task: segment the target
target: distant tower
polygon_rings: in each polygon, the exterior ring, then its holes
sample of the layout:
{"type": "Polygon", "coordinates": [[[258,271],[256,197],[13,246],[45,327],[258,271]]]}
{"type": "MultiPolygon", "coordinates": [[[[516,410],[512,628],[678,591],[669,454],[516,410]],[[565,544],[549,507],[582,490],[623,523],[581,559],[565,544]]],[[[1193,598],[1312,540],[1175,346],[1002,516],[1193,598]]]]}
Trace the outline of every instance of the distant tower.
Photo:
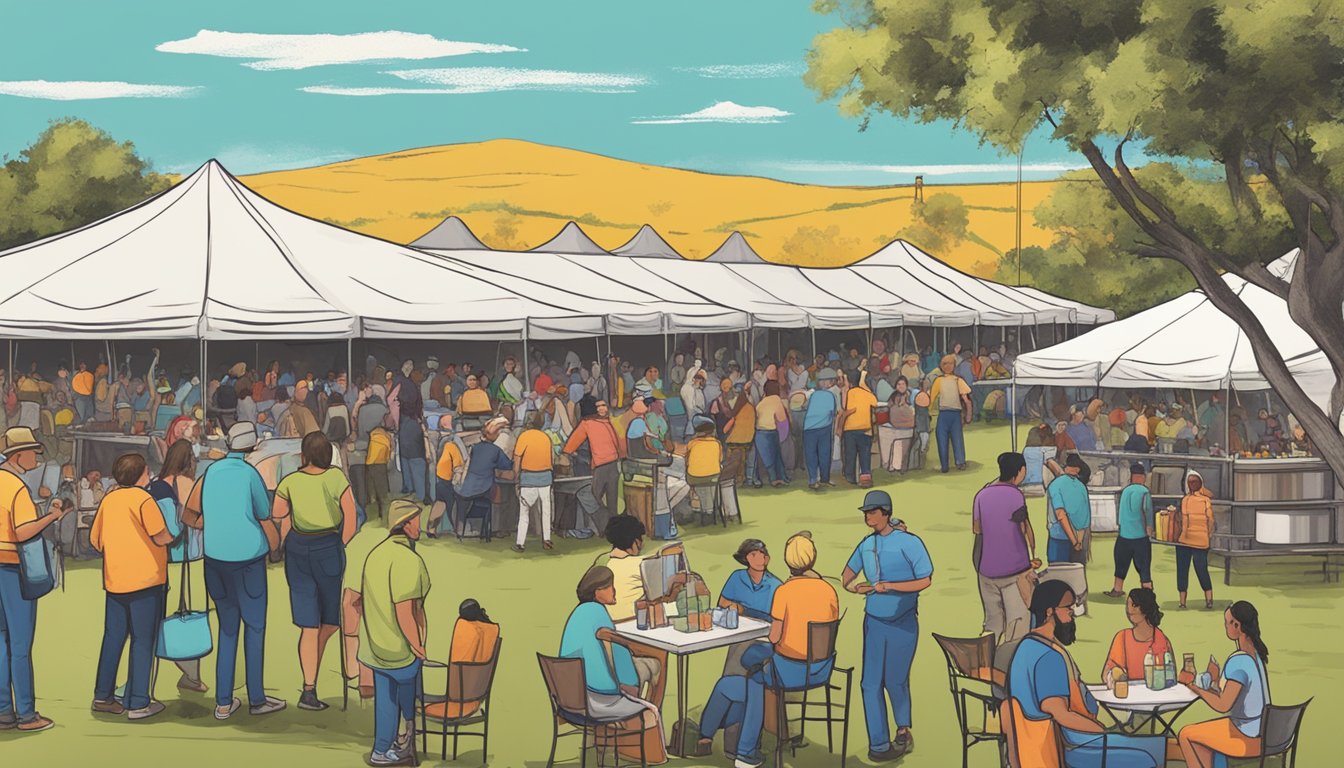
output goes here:
{"type": "Polygon", "coordinates": [[[914,202],[919,203],[924,203],[924,183],[922,174],[915,177],[914,190],[914,202]]]}

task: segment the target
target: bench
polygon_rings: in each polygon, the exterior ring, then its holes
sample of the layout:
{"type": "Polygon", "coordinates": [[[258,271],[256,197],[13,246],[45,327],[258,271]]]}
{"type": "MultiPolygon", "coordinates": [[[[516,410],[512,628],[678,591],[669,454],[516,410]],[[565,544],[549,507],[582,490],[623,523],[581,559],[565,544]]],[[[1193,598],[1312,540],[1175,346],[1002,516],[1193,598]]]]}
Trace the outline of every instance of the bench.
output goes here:
{"type": "MultiPolygon", "coordinates": [[[[1335,545],[1319,546],[1267,549],[1236,550],[1210,550],[1211,555],[1223,558],[1224,570],[1224,584],[1230,586],[1232,560],[1243,558],[1294,557],[1321,557],[1321,574],[1325,582],[1339,582],[1341,573],[1344,569],[1344,560],[1336,558],[1344,558],[1344,546],[1335,545]]],[[[1307,575],[1314,574],[1313,570],[1305,572],[1307,575]]]]}

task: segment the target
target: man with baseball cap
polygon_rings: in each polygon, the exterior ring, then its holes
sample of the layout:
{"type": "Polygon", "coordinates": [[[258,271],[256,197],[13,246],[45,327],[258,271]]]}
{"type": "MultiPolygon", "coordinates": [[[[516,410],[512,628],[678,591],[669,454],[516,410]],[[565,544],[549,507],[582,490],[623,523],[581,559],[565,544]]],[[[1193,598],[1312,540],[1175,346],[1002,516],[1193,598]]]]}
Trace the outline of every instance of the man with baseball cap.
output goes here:
{"type": "Polygon", "coordinates": [[[817,373],[817,386],[808,397],[803,419],[803,446],[805,465],[808,473],[809,489],[820,490],[822,486],[833,487],[830,477],[832,465],[833,443],[832,435],[836,420],[839,402],[833,390],[838,374],[833,368],[823,367],[817,373]]]}
{"type": "Polygon", "coordinates": [[[40,517],[30,492],[20,476],[39,467],[39,456],[45,450],[29,427],[13,427],[4,432],[0,445],[3,462],[0,466],[0,618],[7,630],[0,634],[0,666],[6,684],[0,688],[0,730],[16,728],[21,732],[34,732],[51,728],[54,722],[36,712],[34,676],[31,655],[35,631],[37,600],[25,599],[21,587],[18,546],[38,536],[49,526],[60,520],[68,510],[59,499],[52,499],[49,514],[40,517]]]}
{"type": "Polygon", "coordinates": [[[867,492],[860,510],[871,533],[862,540],[852,554],[842,575],[842,583],[848,591],[865,596],[863,668],[861,690],[869,741],[869,758],[876,762],[894,761],[913,749],[909,675],[918,639],[918,595],[932,583],[933,566],[928,551],[920,538],[907,532],[903,523],[892,519],[892,500],[885,491],[867,492]],[[894,708],[893,716],[898,729],[895,740],[891,740],[887,709],[888,696],[894,708]],[[861,574],[867,583],[856,583],[861,574]]]}
{"type": "Polygon", "coordinates": [[[244,628],[243,636],[249,709],[251,715],[264,715],[283,710],[287,702],[266,695],[263,679],[267,599],[266,559],[271,547],[265,527],[278,539],[271,516],[271,506],[262,477],[246,458],[257,446],[256,426],[250,422],[235,422],[227,432],[228,455],[209,466],[193,488],[182,513],[185,525],[204,530],[204,565],[207,591],[216,605],[218,617],[215,719],[226,720],[241,707],[241,700],[233,695],[240,621],[244,628]]]}
{"type": "Polygon", "coordinates": [[[359,661],[373,670],[375,693],[375,735],[373,748],[368,760],[371,766],[414,765],[414,709],[417,680],[426,654],[427,628],[424,601],[432,585],[425,562],[414,549],[421,535],[420,506],[406,498],[391,502],[388,513],[389,535],[371,550],[362,569],[360,592],[362,596],[363,618],[360,624],[359,661]]]}

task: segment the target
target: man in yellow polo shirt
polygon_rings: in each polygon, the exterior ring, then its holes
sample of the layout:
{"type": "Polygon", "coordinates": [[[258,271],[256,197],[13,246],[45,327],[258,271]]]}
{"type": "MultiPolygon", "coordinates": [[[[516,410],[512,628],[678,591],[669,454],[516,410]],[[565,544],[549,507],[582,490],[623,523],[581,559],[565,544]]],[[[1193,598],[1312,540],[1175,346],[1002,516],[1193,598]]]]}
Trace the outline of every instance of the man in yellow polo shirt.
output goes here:
{"type": "Polygon", "coordinates": [[[860,371],[857,385],[849,388],[844,395],[844,408],[838,416],[842,432],[842,470],[848,482],[866,488],[872,485],[871,462],[873,427],[873,410],[877,403],[876,397],[867,385],[867,369],[860,371]]]}
{"type": "Polygon", "coordinates": [[[929,391],[931,406],[938,409],[935,433],[942,473],[949,472],[949,443],[954,454],[957,470],[966,470],[963,424],[970,424],[972,410],[970,386],[953,372],[958,361],[954,355],[945,355],[940,364],[942,374],[933,381],[929,391]]]}
{"type": "Polygon", "coordinates": [[[513,470],[518,483],[519,505],[518,529],[513,550],[520,553],[524,551],[531,511],[537,509],[541,522],[543,549],[552,550],[551,531],[553,508],[553,444],[549,436],[542,429],[544,417],[541,411],[534,411],[527,418],[527,429],[516,438],[513,454],[513,470]]]}
{"type": "Polygon", "coordinates": [[[165,706],[151,697],[150,682],[154,662],[155,640],[165,609],[168,550],[173,538],[155,501],[145,489],[150,477],[144,457],[133,453],[120,456],[113,465],[113,477],[118,485],[101,500],[89,535],[93,548],[103,554],[103,579],[106,592],[104,637],[98,662],[93,707],[94,713],[125,714],[130,721],[142,720],[161,713],[165,706]],[[130,642],[127,688],[123,703],[115,698],[117,672],[128,637],[130,642]]]}
{"type": "Polygon", "coordinates": [[[40,715],[35,708],[34,676],[31,655],[35,629],[37,601],[24,598],[20,580],[18,546],[36,537],[48,526],[60,520],[67,511],[60,500],[52,500],[49,514],[39,517],[30,493],[20,476],[39,467],[39,455],[45,451],[30,428],[15,427],[7,430],[0,440],[0,453],[5,458],[0,467],[0,612],[3,616],[7,631],[0,634],[0,667],[8,672],[7,685],[0,687],[0,730],[16,727],[21,732],[34,732],[51,728],[54,722],[40,715]]]}
{"type": "Polygon", "coordinates": [[[686,465],[686,478],[698,500],[701,514],[715,515],[716,493],[723,465],[724,449],[715,434],[715,424],[711,418],[704,416],[696,416],[691,420],[695,435],[687,444],[686,465]]]}

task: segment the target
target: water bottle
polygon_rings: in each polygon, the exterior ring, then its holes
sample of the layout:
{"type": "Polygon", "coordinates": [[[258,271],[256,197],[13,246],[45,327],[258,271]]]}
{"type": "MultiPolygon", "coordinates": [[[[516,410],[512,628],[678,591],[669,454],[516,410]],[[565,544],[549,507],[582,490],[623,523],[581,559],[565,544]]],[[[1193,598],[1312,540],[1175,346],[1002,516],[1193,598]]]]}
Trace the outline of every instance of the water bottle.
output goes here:
{"type": "Polygon", "coordinates": [[[1176,668],[1173,655],[1169,649],[1164,655],[1164,688],[1172,686],[1176,684],[1176,668]]]}
{"type": "Polygon", "coordinates": [[[1164,663],[1160,660],[1155,660],[1152,672],[1152,680],[1148,687],[1154,691],[1163,690],[1166,686],[1166,675],[1164,663]]]}
{"type": "Polygon", "coordinates": [[[1155,660],[1151,648],[1145,655],[1143,664],[1144,668],[1144,684],[1151,691],[1154,686],[1154,672],[1155,660]]]}

